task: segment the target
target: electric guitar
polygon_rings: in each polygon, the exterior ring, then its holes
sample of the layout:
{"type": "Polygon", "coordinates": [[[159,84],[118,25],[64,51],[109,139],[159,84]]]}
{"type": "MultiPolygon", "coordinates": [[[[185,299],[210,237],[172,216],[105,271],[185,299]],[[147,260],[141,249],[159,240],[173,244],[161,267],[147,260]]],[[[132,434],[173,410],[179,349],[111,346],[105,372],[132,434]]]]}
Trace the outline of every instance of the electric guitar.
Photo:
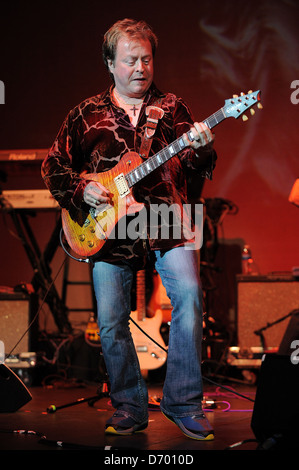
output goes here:
{"type": "Polygon", "coordinates": [[[137,297],[137,310],[131,313],[131,319],[133,319],[130,324],[131,331],[141,370],[149,370],[161,367],[165,362],[167,357],[167,353],[157,345],[161,345],[166,350],[166,346],[160,334],[160,329],[163,319],[161,310],[157,310],[154,316],[150,318],[146,318],[145,275],[145,270],[137,271],[137,281],[136,285],[137,297]],[[149,339],[138,327],[138,326],[151,337],[149,339]],[[158,344],[157,344],[150,339],[151,338],[155,340],[158,344]]]}
{"type": "MultiPolygon", "coordinates": [[[[112,193],[111,204],[101,205],[99,209],[90,208],[89,213],[81,211],[79,220],[73,220],[66,209],[62,209],[62,226],[67,241],[71,249],[80,256],[89,257],[103,250],[108,241],[115,237],[115,227],[124,216],[139,212],[145,206],[135,200],[131,188],[156,169],[181,151],[187,146],[181,136],[156,154],[144,160],[135,152],[127,152],[115,167],[108,171],[100,173],[84,174],[85,178],[101,183],[112,193]]],[[[248,119],[244,113],[249,109],[253,113],[252,107],[257,104],[261,108],[260,99],[261,92],[259,91],[251,92],[225,100],[225,105],[203,122],[211,129],[224,120],[231,117],[238,118],[242,116],[244,120],[248,119]]],[[[191,130],[187,132],[189,140],[193,141],[194,137],[191,130]]]]}
{"type": "Polygon", "coordinates": [[[172,315],[172,311],[173,307],[172,306],[169,298],[167,295],[166,290],[162,282],[160,275],[155,271],[152,273],[153,287],[151,297],[148,302],[146,311],[148,316],[151,317],[157,314],[162,314],[162,323],[169,324],[171,323],[172,315]]]}

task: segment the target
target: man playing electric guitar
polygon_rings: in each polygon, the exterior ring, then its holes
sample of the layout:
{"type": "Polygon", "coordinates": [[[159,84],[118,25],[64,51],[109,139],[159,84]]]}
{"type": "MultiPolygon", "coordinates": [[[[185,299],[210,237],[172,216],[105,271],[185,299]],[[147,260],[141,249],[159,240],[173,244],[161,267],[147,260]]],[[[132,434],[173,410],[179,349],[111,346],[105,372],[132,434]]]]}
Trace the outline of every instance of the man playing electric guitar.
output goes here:
{"type": "MultiPolygon", "coordinates": [[[[186,221],[181,220],[187,200],[185,169],[189,168],[203,177],[211,178],[216,158],[212,145],[214,137],[205,123],[195,123],[185,102],[173,94],[160,92],[153,83],[154,57],[158,39],[146,23],[126,19],[113,25],[104,37],[103,57],[113,84],[104,92],[82,102],[68,114],[42,167],[42,175],[46,185],[72,222],[85,229],[91,222],[86,216],[91,213],[95,222],[92,232],[105,239],[105,224],[99,224],[97,215],[116,205],[119,197],[131,198],[126,168],[130,169],[131,159],[125,156],[132,151],[146,161],[148,154],[142,150],[150,145],[150,156],[160,151],[175,140],[181,138],[182,150],[134,186],[134,199],[146,209],[163,205],[175,209],[173,219],[168,220],[169,236],[163,236],[163,213],[154,228],[147,225],[141,229],[137,223],[134,237],[129,231],[126,236],[114,237],[108,249],[92,252],[94,288],[97,300],[101,343],[111,387],[111,401],[116,410],[106,424],[106,433],[126,435],[143,430],[148,426],[148,398],[146,385],[142,377],[129,325],[130,295],[134,270],[142,268],[144,259],[148,256],[152,258],[173,306],[167,362],[167,368],[160,411],[189,437],[200,440],[213,440],[213,429],[203,413],[201,403],[203,397],[201,367],[202,315],[202,293],[199,280],[196,252],[191,248],[194,240],[189,240],[185,229],[186,221]],[[116,168],[124,156],[121,180],[125,194],[116,196],[115,191],[120,191],[118,179],[112,181],[116,186],[107,187],[104,183],[106,172],[116,168]],[[150,105],[160,112],[153,118],[148,114],[150,105]],[[147,135],[152,129],[153,137],[147,135]],[[100,175],[99,180],[91,175],[100,175]]],[[[78,236],[78,245],[87,237],[84,232],[78,236]]],[[[132,222],[137,215],[132,213],[125,222],[132,222]]],[[[87,248],[92,247],[94,242],[88,242],[87,248]]]]}

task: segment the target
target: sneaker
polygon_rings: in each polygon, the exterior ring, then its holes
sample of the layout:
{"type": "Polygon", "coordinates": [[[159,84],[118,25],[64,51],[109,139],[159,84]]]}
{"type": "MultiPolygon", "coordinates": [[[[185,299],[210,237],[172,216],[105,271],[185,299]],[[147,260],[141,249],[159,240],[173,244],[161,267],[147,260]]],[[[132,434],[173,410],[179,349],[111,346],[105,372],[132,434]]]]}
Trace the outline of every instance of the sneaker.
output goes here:
{"type": "Polygon", "coordinates": [[[206,441],[214,439],[214,432],[211,426],[204,413],[200,413],[193,416],[189,416],[178,418],[167,415],[162,412],[164,416],[172,422],[176,424],[187,437],[198,440],[206,441]]]}
{"type": "Polygon", "coordinates": [[[135,433],[143,431],[149,425],[147,420],[141,423],[136,422],[133,418],[129,416],[127,412],[119,410],[115,412],[108,420],[106,424],[105,430],[105,434],[124,435],[131,435],[135,433]]]}

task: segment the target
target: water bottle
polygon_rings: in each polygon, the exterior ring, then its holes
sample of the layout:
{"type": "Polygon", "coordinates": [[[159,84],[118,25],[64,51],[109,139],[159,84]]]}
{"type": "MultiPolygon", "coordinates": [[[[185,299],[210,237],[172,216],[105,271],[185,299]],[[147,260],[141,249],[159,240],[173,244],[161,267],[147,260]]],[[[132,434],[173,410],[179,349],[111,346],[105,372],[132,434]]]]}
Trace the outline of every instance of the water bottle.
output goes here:
{"type": "Polygon", "coordinates": [[[242,274],[247,275],[251,275],[252,273],[252,267],[253,262],[251,252],[250,246],[248,245],[244,245],[242,252],[242,274]]]}

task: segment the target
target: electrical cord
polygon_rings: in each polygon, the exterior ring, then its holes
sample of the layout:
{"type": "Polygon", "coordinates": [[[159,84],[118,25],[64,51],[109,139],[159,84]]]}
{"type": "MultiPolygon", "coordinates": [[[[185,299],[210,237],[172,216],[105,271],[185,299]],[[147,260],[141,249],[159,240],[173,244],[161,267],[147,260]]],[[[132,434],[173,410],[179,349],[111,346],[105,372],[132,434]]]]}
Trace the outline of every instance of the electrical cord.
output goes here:
{"type": "Polygon", "coordinates": [[[64,244],[62,239],[63,229],[61,229],[59,235],[60,243],[62,248],[67,255],[68,256],[72,259],[78,262],[92,263],[90,262],[92,261],[88,258],[77,258],[70,253],[66,248],[64,244]]]}
{"type": "MultiPolygon", "coordinates": [[[[254,402],[254,400],[229,388],[210,379],[204,376],[203,375],[203,379],[208,382],[212,384],[223,388],[243,398],[254,402]]],[[[165,348],[149,335],[135,322],[131,316],[130,317],[130,321],[147,337],[154,343],[162,350],[168,354],[168,350],[165,348]]],[[[62,247],[67,255],[71,257],[73,259],[79,262],[90,262],[90,260],[86,259],[82,259],[74,257],[67,251],[63,243],[62,238],[62,234],[63,230],[61,228],[60,235],[60,240],[62,247]]]]}
{"type": "MultiPolygon", "coordinates": [[[[70,449],[94,449],[97,447],[78,445],[61,441],[51,440],[47,439],[45,435],[34,431],[26,430],[21,430],[5,431],[1,430],[0,432],[10,432],[20,434],[36,435],[39,439],[39,443],[54,447],[60,447],[70,449]]],[[[40,306],[37,312],[26,330],[7,356],[10,356],[18,345],[22,340],[38,317],[45,302],[48,294],[51,288],[58,276],[65,263],[66,257],[63,261],[54,278],[48,287],[40,306]]],[[[250,401],[254,402],[254,400],[230,388],[216,382],[204,376],[203,377],[204,380],[212,384],[222,388],[232,393],[250,401]]],[[[65,247],[62,238],[62,228],[59,235],[60,239],[60,243],[67,256],[78,262],[90,263],[92,261],[87,258],[77,258],[71,255],[65,247]]],[[[168,354],[168,350],[161,345],[142,329],[130,316],[130,320],[139,330],[162,350],[168,354]]],[[[226,449],[232,449],[248,442],[257,442],[253,439],[249,439],[231,445],[226,449]]],[[[107,446],[103,446],[100,450],[107,450],[107,446]]],[[[225,411],[229,409],[228,407],[225,411]]]]}
{"type": "MultiPolygon", "coordinates": [[[[37,319],[44,304],[48,294],[51,288],[58,276],[66,261],[66,257],[63,261],[54,278],[48,287],[41,304],[37,312],[26,330],[12,349],[8,355],[9,357],[28,332],[33,324],[37,319]]],[[[250,401],[254,402],[254,400],[236,391],[214,381],[204,376],[203,377],[204,380],[212,384],[220,387],[232,393],[250,401]]],[[[63,230],[61,228],[60,233],[60,242],[63,249],[66,254],[74,260],[80,262],[90,263],[91,262],[87,257],[86,259],[82,258],[77,258],[73,256],[69,253],[65,247],[63,242],[62,237],[63,230]]],[[[162,350],[168,354],[168,350],[165,348],[149,335],[133,320],[130,315],[130,321],[133,322],[138,329],[162,350]]]]}
{"type": "Polygon", "coordinates": [[[161,345],[154,339],[148,334],[135,322],[131,316],[129,317],[131,322],[134,323],[135,326],[147,337],[161,349],[165,352],[167,353],[169,351],[166,349],[161,345]]]}
{"type": "MultiPolygon", "coordinates": [[[[106,451],[113,450],[121,450],[123,447],[116,447],[107,445],[105,446],[92,446],[73,443],[60,440],[51,440],[47,438],[44,434],[37,431],[20,429],[18,430],[4,430],[0,429],[0,433],[10,434],[25,435],[34,436],[39,438],[38,443],[50,447],[56,447],[65,449],[82,450],[98,450],[103,451],[108,450],[106,451]]],[[[138,450],[133,448],[128,448],[126,445],[125,449],[128,450],[138,450]]]]}
{"type": "Polygon", "coordinates": [[[30,323],[28,327],[14,346],[11,350],[7,356],[7,357],[11,356],[13,352],[28,332],[34,323],[37,319],[45,303],[47,296],[49,292],[56,280],[61,270],[65,263],[66,259],[67,258],[65,258],[62,263],[56,274],[56,275],[49,285],[46,292],[36,313],[34,317],[30,323]]]}
{"type": "MultiPolygon", "coordinates": [[[[252,402],[254,402],[254,400],[249,397],[238,392],[230,388],[216,382],[204,376],[203,375],[203,380],[204,380],[212,384],[222,388],[240,397],[248,400],[252,402]]],[[[144,334],[161,349],[167,353],[168,355],[168,350],[166,349],[156,341],[141,328],[130,316],[130,319],[140,330],[144,334]]]]}

